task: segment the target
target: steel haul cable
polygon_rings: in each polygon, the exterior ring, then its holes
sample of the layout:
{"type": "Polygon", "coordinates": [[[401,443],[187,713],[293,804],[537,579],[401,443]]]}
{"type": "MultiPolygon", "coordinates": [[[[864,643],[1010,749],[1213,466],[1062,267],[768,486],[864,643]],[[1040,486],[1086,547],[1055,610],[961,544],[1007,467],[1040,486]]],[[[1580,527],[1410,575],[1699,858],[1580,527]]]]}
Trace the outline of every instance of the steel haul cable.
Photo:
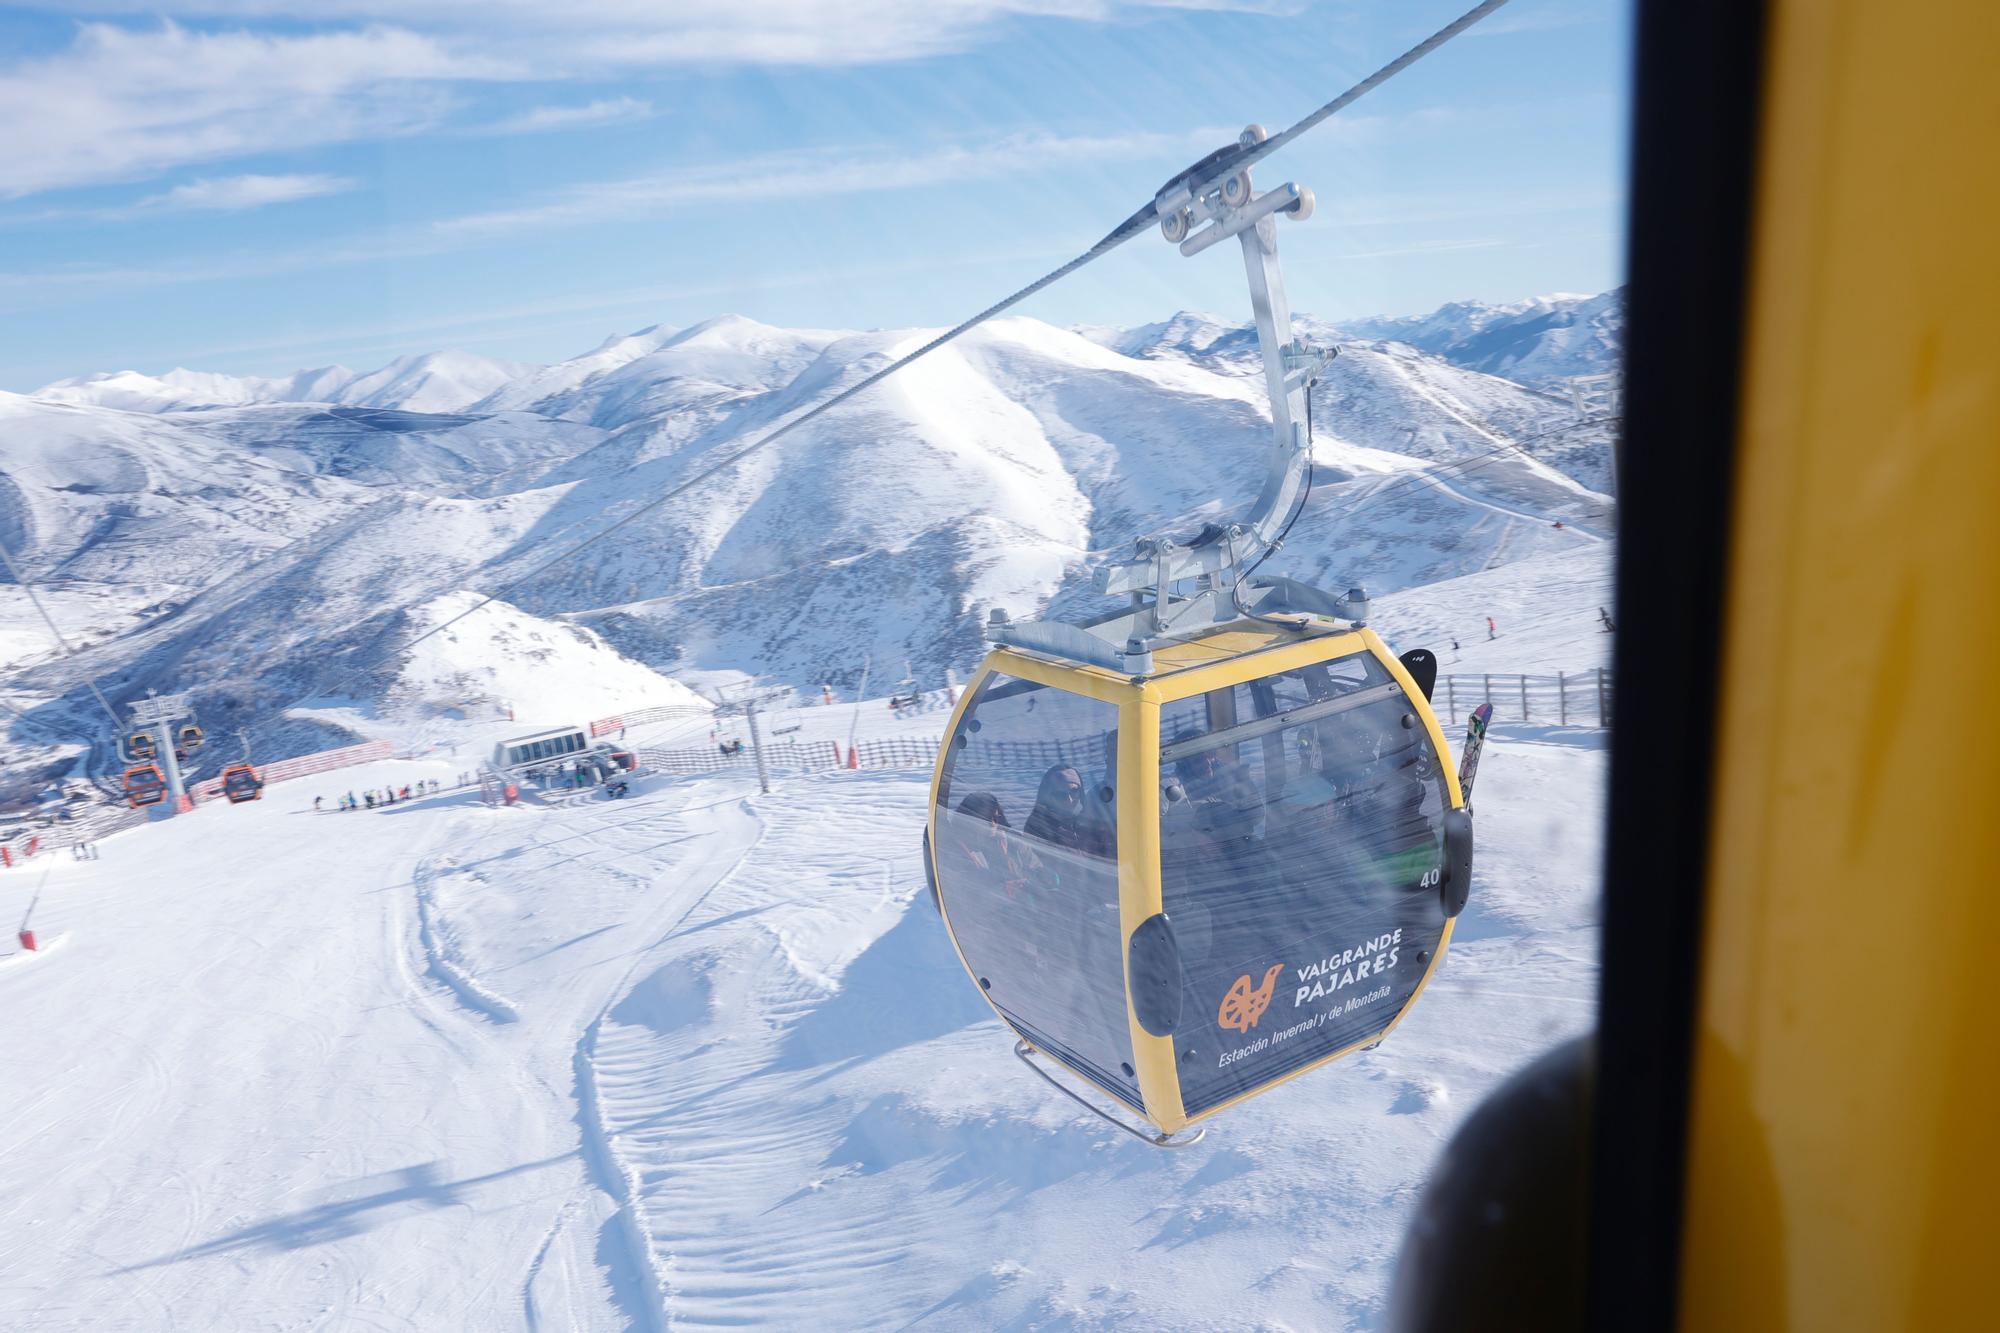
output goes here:
{"type": "MultiPolygon", "coordinates": [[[[0,545],[0,557],[17,584],[26,592],[51,634],[66,656],[74,659],[77,655],[76,651],[61,632],[31,581],[25,576],[11,552],[5,545],[0,545]]],[[[122,725],[116,713],[103,694],[92,675],[86,673],[84,679],[90,690],[110,720],[115,734],[122,725]]]]}

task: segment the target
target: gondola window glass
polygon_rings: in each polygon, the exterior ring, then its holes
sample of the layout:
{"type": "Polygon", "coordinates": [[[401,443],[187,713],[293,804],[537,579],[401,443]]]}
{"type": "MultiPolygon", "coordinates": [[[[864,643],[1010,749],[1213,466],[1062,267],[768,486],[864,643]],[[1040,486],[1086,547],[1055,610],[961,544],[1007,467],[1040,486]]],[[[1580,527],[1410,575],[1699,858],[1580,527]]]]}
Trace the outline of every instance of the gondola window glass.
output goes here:
{"type": "Polygon", "coordinates": [[[983,685],[951,737],[950,759],[938,788],[937,863],[945,909],[959,947],[992,1001],[1028,1039],[1104,1087],[1137,1102],[1123,982],[1115,809],[1116,706],[1027,681],[995,675],[983,685]]]}
{"type": "Polygon", "coordinates": [[[1378,1034],[1411,997],[1438,945],[1445,921],[1437,886],[1447,794],[1434,744],[1385,668],[1365,653],[1165,705],[1162,710],[1162,900],[1180,942],[1184,968],[1183,1022],[1174,1035],[1186,1109],[1196,1114],[1378,1034]]]}

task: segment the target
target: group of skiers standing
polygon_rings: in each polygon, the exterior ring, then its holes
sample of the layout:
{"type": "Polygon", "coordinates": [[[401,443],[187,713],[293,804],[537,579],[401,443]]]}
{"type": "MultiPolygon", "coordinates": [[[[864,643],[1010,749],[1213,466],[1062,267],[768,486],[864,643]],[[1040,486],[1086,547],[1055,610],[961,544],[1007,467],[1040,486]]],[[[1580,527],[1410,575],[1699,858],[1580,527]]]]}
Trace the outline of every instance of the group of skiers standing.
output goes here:
{"type": "MultiPolygon", "coordinates": [[[[338,799],[336,808],[342,812],[357,809],[374,809],[380,806],[387,806],[439,791],[442,785],[435,779],[423,779],[411,784],[405,784],[400,787],[391,786],[380,790],[367,790],[358,798],[351,790],[338,799]]],[[[315,796],[313,806],[316,812],[324,810],[324,796],[315,796]]]]}

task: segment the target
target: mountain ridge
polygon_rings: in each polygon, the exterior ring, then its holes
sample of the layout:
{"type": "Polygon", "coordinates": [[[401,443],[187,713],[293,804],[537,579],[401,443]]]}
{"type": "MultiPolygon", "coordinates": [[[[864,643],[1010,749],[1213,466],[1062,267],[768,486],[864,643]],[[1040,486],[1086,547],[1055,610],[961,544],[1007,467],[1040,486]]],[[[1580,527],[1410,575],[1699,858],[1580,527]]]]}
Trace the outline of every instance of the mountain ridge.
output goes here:
{"type": "MultiPolygon", "coordinates": [[[[245,725],[269,752],[326,741],[327,706],[297,725],[273,711],[339,678],[334,705],[360,718],[393,702],[419,609],[476,590],[498,592],[523,615],[583,625],[650,670],[700,681],[746,672],[804,688],[855,683],[866,661],[904,663],[923,680],[977,660],[985,612],[1074,615],[1097,609],[1087,572],[1146,532],[1182,533],[1241,513],[1255,491],[1271,436],[1253,339],[1212,319],[1168,319],[1120,350],[1091,335],[1018,316],[993,321],[680,497],[640,507],[934,334],[929,330],[785,330],[728,315],[683,328],[655,326],[480,388],[493,365],[408,357],[367,377],[369,405],[261,402],[132,410],[60,398],[0,397],[15,445],[0,461],[0,530],[35,579],[101,610],[82,659],[26,661],[3,686],[30,716],[89,726],[85,668],[117,699],[152,685],[193,689],[202,708],[245,725]],[[411,409],[408,403],[469,401],[446,412],[411,409]]],[[[1379,595],[1596,543],[1612,531],[1607,427],[1577,420],[1566,401],[1389,340],[1348,340],[1315,391],[1314,488],[1274,571],[1379,595]]],[[[1325,338],[1328,327],[1302,318],[1303,336],[1325,338]]]]}
{"type": "MultiPolygon", "coordinates": [[[[435,412],[523,410],[658,353],[732,330],[752,330],[822,345],[855,330],[781,330],[739,314],[723,314],[683,327],[660,324],[609,337],[585,354],[546,364],[507,361],[450,348],[399,357],[373,371],[357,372],[339,364],[296,370],[287,375],[259,376],[175,368],[155,376],[129,369],[59,379],[23,397],[141,411],[166,411],[272,402],[308,402],[435,412]]],[[[1534,387],[1572,376],[1615,370],[1622,328],[1623,287],[1592,296],[1557,293],[1510,303],[1449,302],[1426,314],[1325,321],[1298,311],[1294,316],[1302,331],[1327,341],[1380,340],[1401,342],[1464,368],[1499,374],[1534,387]]],[[[1127,327],[1079,326],[1071,331],[1131,357],[1162,353],[1209,354],[1227,342],[1254,341],[1253,325],[1186,309],[1164,320],[1127,327]]]]}

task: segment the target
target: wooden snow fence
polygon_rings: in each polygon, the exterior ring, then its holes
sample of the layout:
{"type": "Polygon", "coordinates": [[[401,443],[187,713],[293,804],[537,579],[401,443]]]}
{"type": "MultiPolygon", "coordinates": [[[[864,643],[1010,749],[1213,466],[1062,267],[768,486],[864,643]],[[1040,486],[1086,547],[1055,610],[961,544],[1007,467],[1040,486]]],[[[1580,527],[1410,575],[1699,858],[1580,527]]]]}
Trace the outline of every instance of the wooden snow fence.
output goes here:
{"type": "MultiPolygon", "coordinates": [[[[393,747],[388,740],[380,740],[279,760],[255,767],[260,780],[267,785],[360,764],[393,757],[393,747]]],[[[197,803],[222,798],[222,778],[217,776],[190,785],[189,792],[197,803]]]]}
{"type": "Polygon", "coordinates": [[[1455,725],[1484,702],[1493,704],[1492,722],[1526,722],[1583,727],[1605,727],[1611,715],[1611,673],[1602,667],[1577,672],[1548,675],[1497,673],[1440,675],[1431,698],[1434,710],[1445,723],[1455,725]]]}

